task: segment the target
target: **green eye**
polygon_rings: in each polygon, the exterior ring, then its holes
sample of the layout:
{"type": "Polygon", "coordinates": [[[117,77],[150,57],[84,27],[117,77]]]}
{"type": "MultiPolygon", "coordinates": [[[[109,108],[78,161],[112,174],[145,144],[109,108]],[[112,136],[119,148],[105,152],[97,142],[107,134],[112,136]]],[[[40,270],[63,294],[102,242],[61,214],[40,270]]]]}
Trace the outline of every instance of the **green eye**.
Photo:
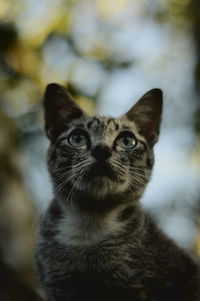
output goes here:
{"type": "Polygon", "coordinates": [[[74,131],[69,135],[68,140],[69,144],[74,147],[78,148],[82,148],[87,147],[89,140],[88,142],[88,137],[87,133],[81,130],[76,130],[74,131]]]}
{"type": "Polygon", "coordinates": [[[130,149],[134,148],[137,144],[137,142],[135,137],[131,132],[125,131],[127,132],[122,132],[119,136],[116,141],[116,145],[123,149],[130,149]]]}

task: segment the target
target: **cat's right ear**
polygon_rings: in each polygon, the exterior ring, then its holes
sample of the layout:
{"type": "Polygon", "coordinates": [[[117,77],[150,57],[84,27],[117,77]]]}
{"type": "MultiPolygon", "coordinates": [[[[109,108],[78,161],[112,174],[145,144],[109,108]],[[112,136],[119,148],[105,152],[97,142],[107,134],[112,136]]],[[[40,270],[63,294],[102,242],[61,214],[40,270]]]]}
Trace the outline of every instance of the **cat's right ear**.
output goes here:
{"type": "Polygon", "coordinates": [[[70,95],[64,87],[54,83],[52,83],[47,86],[44,97],[44,107],[45,127],[46,133],[51,141],[55,141],[60,134],[67,128],[68,123],[74,119],[80,118],[85,114],[79,106],[75,103],[70,95]]]}
{"type": "Polygon", "coordinates": [[[135,122],[139,131],[139,133],[145,137],[150,146],[152,146],[156,143],[158,139],[161,120],[162,112],[162,106],[163,100],[162,91],[156,88],[149,91],[141,97],[137,103],[126,113],[126,117],[130,120],[135,122]]]}

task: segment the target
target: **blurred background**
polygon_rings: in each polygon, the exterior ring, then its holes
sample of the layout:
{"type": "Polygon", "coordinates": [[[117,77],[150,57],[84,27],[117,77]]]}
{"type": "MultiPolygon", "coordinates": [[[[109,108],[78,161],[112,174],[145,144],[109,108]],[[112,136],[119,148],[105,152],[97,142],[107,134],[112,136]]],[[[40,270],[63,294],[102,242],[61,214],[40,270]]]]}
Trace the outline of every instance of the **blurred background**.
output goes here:
{"type": "Polygon", "coordinates": [[[124,113],[149,89],[156,87],[163,89],[164,95],[164,113],[160,140],[156,146],[156,161],[152,180],[141,202],[147,212],[151,214],[159,226],[181,246],[190,252],[200,255],[200,229],[199,225],[200,199],[200,21],[200,0],[34,0],[0,0],[0,300],[4,301],[43,300],[37,283],[33,268],[33,255],[35,235],[39,215],[43,212],[51,199],[52,193],[46,166],[46,152],[49,143],[43,132],[42,98],[45,87],[49,82],[56,82],[65,85],[80,105],[88,112],[118,116],[124,113]]]}

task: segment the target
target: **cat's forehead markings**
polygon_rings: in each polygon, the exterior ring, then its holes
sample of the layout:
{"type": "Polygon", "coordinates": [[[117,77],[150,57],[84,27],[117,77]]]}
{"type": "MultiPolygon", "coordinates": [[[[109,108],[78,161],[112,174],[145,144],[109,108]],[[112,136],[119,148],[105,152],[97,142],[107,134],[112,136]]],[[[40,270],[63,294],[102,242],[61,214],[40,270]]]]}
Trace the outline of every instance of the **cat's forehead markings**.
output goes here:
{"type": "Polygon", "coordinates": [[[110,120],[109,125],[108,123],[108,118],[104,116],[96,116],[91,119],[93,120],[90,120],[87,124],[87,128],[90,130],[94,130],[92,131],[102,133],[104,132],[109,128],[113,127],[113,130],[116,128],[112,126],[114,125],[113,121],[114,120],[110,120]]]}
{"type": "Polygon", "coordinates": [[[112,117],[107,117],[106,121],[107,125],[111,130],[115,131],[119,130],[119,124],[117,120],[118,119],[116,119],[112,117]]]}
{"type": "Polygon", "coordinates": [[[122,117],[120,119],[119,117],[119,122],[121,126],[122,131],[123,130],[126,130],[137,131],[137,127],[134,121],[131,121],[126,118],[122,117]]]}
{"type": "Polygon", "coordinates": [[[114,131],[118,130],[120,126],[116,119],[112,117],[102,116],[96,116],[98,117],[93,117],[93,119],[88,122],[87,125],[88,129],[99,130],[102,132],[108,129],[114,131]]]}
{"type": "Polygon", "coordinates": [[[91,117],[93,118],[87,123],[87,128],[90,129],[95,129],[99,126],[100,122],[99,118],[95,117],[91,117]]]}

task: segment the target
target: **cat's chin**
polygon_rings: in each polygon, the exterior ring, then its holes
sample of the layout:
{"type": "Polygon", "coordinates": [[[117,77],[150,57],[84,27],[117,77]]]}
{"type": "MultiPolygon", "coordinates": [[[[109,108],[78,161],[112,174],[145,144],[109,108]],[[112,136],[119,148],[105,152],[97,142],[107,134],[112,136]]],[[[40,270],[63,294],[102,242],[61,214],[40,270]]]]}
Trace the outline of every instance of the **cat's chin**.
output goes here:
{"type": "Polygon", "coordinates": [[[121,193],[127,189],[127,187],[126,183],[123,183],[119,184],[119,182],[107,176],[97,176],[89,180],[82,184],[83,185],[77,189],[80,191],[81,193],[81,191],[87,194],[93,195],[96,197],[100,198],[110,194],[114,194],[121,193]]]}

